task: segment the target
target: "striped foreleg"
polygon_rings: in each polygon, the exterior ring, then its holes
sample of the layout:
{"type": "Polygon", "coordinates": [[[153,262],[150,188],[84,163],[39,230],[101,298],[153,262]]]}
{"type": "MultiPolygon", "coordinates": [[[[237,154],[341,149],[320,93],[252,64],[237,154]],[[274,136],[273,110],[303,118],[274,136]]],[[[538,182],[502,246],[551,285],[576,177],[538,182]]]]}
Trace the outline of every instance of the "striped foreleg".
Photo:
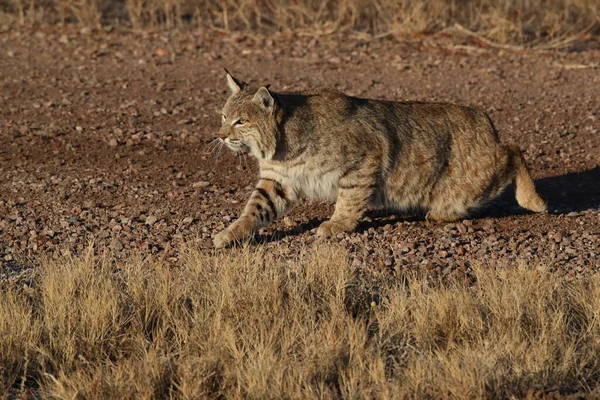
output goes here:
{"type": "Polygon", "coordinates": [[[275,219],[284,215],[295,203],[290,195],[286,190],[281,183],[273,179],[261,178],[251,196],[240,217],[226,229],[215,236],[213,241],[215,248],[222,248],[230,245],[236,242],[240,242],[253,236],[261,227],[265,226],[275,219]]]}

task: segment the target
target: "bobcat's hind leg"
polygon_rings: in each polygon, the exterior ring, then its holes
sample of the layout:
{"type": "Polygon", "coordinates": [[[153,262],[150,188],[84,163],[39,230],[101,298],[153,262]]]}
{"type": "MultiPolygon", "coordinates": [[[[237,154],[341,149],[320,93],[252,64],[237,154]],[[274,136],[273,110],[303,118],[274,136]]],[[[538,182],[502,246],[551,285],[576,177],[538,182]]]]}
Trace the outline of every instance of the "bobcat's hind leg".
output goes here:
{"type": "Polygon", "coordinates": [[[222,248],[244,240],[250,238],[260,228],[266,225],[275,219],[284,215],[296,202],[278,181],[271,179],[261,178],[239,218],[227,228],[215,236],[213,240],[215,248],[222,248]]]}

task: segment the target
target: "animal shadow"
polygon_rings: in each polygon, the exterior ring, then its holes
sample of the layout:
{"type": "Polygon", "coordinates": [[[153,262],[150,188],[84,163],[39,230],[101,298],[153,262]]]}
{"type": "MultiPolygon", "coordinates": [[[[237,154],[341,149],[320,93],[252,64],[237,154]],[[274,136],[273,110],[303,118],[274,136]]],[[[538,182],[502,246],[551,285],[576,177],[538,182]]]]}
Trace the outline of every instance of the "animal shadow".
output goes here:
{"type": "Polygon", "coordinates": [[[307,222],[302,223],[288,230],[277,230],[269,234],[258,234],[254,236],[253,241],[258,244],[264,244],[279,241],[286,237],[291,236],[297,236],[307,231],[317,228],[320,224],[326,220],[322,218],[312,218],[307,222]]]}
{"type": "MultiPolygon", "coordinates": [[[[378,228],[387,225],[393,225],[399,222],[406,221],[415,221],[420,219],[416,216],[390,213],[382,210],[371,210],[366,213],[364,218],[357,226],[355,232],[363,233],[371,228],[378,228]]],[[[302,223],[288,230],[277,230],[269,234],[258,234],[254,236],[253,241],[258,244],[264,244],[279,241],[286,237],[297,236],[305,232],[317,228],[320,224],[329,218],[316,218],[312,218],[307,222],[302,223]]]]}

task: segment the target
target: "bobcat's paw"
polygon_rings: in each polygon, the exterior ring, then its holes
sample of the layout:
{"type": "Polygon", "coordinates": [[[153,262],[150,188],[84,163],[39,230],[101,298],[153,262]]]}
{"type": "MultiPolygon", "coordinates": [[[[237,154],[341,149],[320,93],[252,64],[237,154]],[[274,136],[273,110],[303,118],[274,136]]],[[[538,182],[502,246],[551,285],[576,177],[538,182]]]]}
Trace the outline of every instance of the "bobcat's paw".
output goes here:
{"type": "Polygon", "coordinates": [[[427,213],[424,219],[429,222],[452,222],[456,221],[465,217],[465,215],[461,215],[453,212],[445,213],[437,212],[432,210],[427,213]]]}
{"type": "Polygon", "coordinates": [[[249,238],[253,235],[251,221],[244,219],[239,219],[224,230],[215,236],[213,240],[214,247],[218,249],[230,246],[237,243],[249,238]]]}
{"type": "Polygon", "coordinates": [[[354,227],[349,226],[339,222],[329,220],[322,223],[319,227],[316,233],[317,237],[326,238],[336,235],[340,233],[350,232],[354,230],[354,227]]]}
{"type": "Polygon", "coordinates": [[[226,229],[222,231],[214,237],[213,242],[215,248],[218,249],[224,248],[231,245],[236,241],[236,237],[233,234],[229,228],[226,229]]]}

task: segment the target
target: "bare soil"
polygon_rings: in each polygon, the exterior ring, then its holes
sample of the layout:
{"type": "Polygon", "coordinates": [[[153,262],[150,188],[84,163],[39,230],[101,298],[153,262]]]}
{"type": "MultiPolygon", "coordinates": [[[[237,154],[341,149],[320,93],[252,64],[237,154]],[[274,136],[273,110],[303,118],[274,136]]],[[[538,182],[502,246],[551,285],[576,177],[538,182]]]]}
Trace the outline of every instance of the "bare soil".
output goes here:
{"type": "MultiPolygon", "coordinates": [[[[178,264],[180,243],[192,242],[205,252],[212,252],[212,237],[238,216],[257,179],[257,166],[253,159],[236,159],[226,148],[218,157],[207,149],[220,124],[218,113],[228,94],[222,67],[253,84],[271,84],[272,90],[299,90],[328,85],[355,96],[397,100],[447,101],[481,108],[491,115],[504,141],[517,143],[523,150],[542,196],[549,202],[549,214],[529,214],[517,205],[511,192],[472,218],[455,224],[428,223],[419,215],[386,215],[373,211],[359,226],[357,232],[334,238],[348,249],[355,267],[385,273],[422,268],[437,276],[468,276],[472,262],[528,261],[562,270],[567,275],[594,273],[600,268],[600,43],[587,43],[583,52],[519,52],[483,46],[466,39],[437,36],[402,42],[390,39],[368,40],[361,36],[339,35],[315,37],[288,34],[262,35],[221,34],[215,31],[122,33],[47,26],[34,31],[0,30],[0,274],[12,274],[34,265],[40,254],[79,252],[91,242],[123,258],[134,250],[178,264]]],[[[332,214],[332,204],[308,201],[282,220],[260,231],[253,246],[262,246],[285,257],[294,257],[299,247],[312,246],[317,225],[332,214]]]]}

